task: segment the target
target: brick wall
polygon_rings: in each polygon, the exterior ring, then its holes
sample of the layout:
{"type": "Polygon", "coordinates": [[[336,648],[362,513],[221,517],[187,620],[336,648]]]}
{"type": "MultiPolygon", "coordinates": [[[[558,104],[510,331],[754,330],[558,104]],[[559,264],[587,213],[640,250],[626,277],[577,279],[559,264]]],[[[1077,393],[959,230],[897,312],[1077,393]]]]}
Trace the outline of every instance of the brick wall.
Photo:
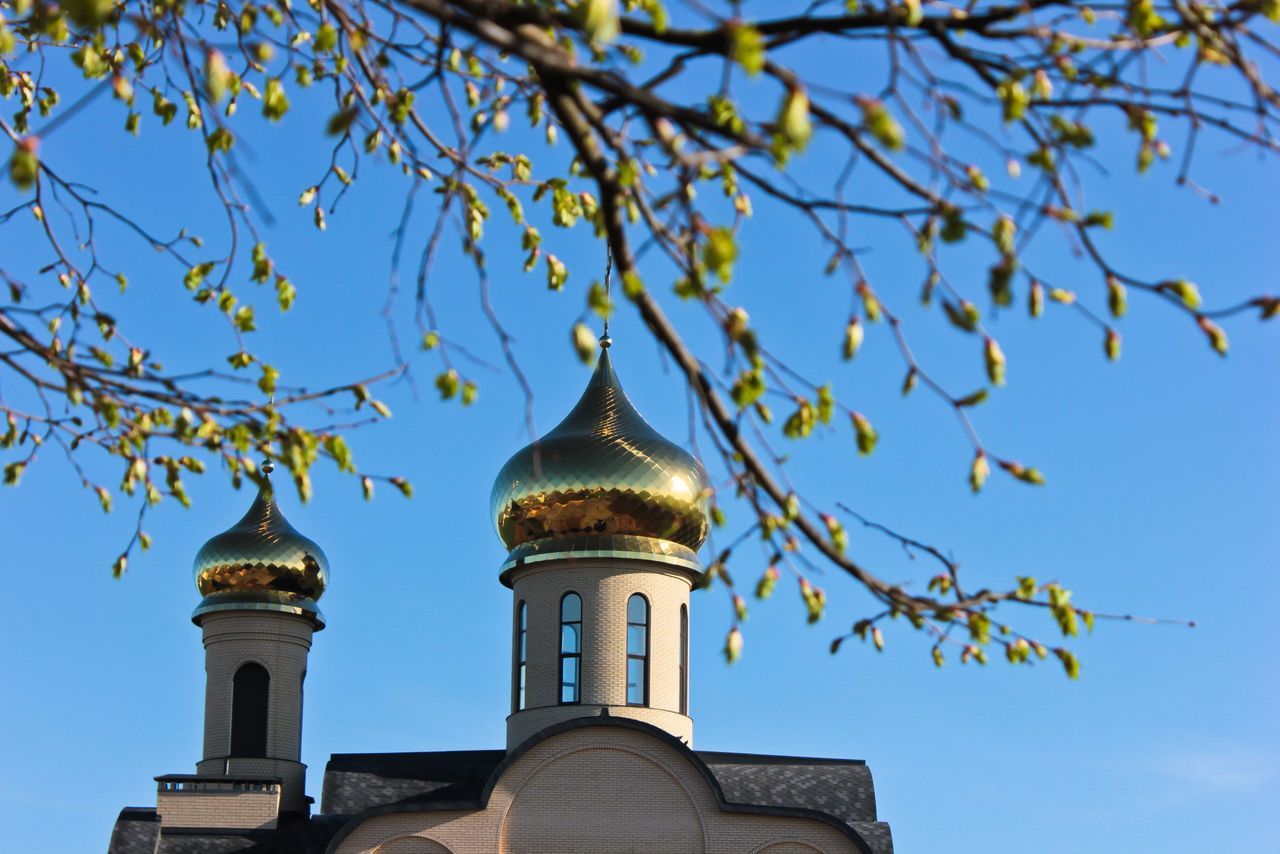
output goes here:
{"type": "Polygon", "coordinates": [[[157,794],[157,811],[161,818],[162,827],[211,828],[275,828],[279,809],[279,792],[162,792],[157,794]]]}

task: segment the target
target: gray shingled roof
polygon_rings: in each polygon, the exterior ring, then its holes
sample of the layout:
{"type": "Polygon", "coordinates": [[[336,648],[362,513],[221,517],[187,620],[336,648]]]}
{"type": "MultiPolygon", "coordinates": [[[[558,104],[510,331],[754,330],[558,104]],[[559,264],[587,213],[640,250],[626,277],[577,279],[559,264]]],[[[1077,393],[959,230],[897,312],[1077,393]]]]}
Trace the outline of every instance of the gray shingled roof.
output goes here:
{"type": "Polygon", "coordinates": [[[114,826],[109,844],[109,854],[155,854],[160,825],[155,808],[124,807],[121,811],[114,826]]]}
{"type": "Polygon", "coordinates": [[[351,815],[373,807],[413,798],[428,798],[433,801],[479,802],[487,779],[506,755],[502,749],[416,753],[334,754],[326,765],[320,809],[326,814],[351,815]]]}
{"type": "Polygon", "coordinates": [[[695,751],[712,771],[728,801],[737,803],[815,809],[849,822],[875,821],[876,813],[873,786],[869,768],[861,761],[817,759],[695,751]]]}
{"type": "Polygon", "coordinates": [[[850,825],[872,849],[877,854],[893,854],[893,845],[890,826],[887,822],[863,822],[851,822],[850,825]]]}
{"type": "Polygon", "coordinates": [[[125,808],[118,819],[109,844],[108,854],[242,854],[321,854],[343,821],[341,817],[315,816],[308,820],[288,821],[275,830],[240,831],[213,829],[170,829],[162,832],[155,809],[125,808]]]}

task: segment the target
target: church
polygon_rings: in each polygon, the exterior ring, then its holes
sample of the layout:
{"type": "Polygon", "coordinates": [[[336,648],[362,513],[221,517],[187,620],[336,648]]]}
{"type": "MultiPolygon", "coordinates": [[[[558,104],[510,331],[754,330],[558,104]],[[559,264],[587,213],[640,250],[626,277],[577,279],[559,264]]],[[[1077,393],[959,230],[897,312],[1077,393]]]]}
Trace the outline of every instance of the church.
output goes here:
{"type": "Polygon", "coordinates": [[[708,533],[707,472],[690,453],[656,433],[627,399],[612,366],[607,335],[594,373],[579,402],[556,428],[509,459],[495,480],[490,510],[508,553],[497,579],[512,591],[510,705],[504,749],[332,755],[324,771],[318,811],[307,789],[301,754],[304,686],[313,635],[326,625],[318,604],[330,577],[325,552],[286,522],[267,484],[239,523],[205,543],[195,559],[195,581],[202,597],[191,618],[202,632],[207,676],[202,754],[193,773],[158,775],[155,807],[124,807],[111,834],[108,854],[521,854],[608,854],[615,851],[666,854],[892,854],[890,827],[877,819],[871,771],[859,760],[702,751],[694,748],[689,673],[689,595],[701,569],[696,553],[708,533]]]}

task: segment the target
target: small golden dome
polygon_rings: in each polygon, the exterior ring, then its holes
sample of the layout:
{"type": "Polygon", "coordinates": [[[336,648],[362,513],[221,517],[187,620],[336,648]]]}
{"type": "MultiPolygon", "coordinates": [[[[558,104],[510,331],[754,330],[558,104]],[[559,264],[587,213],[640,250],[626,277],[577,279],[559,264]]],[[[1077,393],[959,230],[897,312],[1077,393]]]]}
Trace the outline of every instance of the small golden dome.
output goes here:
{"type": "Polygon", "coordinates": [[[659,435],[630,403],[612,368],[608,350],[604,349],[586,390],[569,415],[542,439],[516,453],[503,467],[494,484],[490,505],[500,538],[513,553],[503,568],[510,568],[514,559],[572,552],[583,555],[640,554],[696,567],[695,551],[701,546],[709,530],[706,503],[708,479],[704,468],[690,453],[659,435]]]}
{"type": "Polygon", "coordinates": [[[329,571],[327,557],[317,544],[294,529],[279,510],[268,482],[263,485],[245,516],[229,529],[207,541],[197,555],[194,564],[196,586],[204,597],[193,615],[194,620],[207,613],[229,610],[270,610],[309,616],[322,628],[323,620],[316,605],[327,585],[329,571]]]}

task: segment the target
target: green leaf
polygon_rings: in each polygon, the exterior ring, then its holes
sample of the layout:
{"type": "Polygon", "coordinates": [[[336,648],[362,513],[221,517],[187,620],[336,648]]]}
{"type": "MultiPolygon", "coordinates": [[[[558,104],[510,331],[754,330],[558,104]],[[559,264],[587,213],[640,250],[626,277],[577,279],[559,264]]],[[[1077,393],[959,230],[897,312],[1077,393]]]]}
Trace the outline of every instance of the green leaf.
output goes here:
{"type": "Polygon", "coordinates": [[[739,628],[735,624],[727,635],[723,653],[726,659],[727,663],[732,664],[740,658],[743,645],[743,637],[739,628]]]}
{"type": "Polygon", "coordinates": [[[1003,460],[998,463],[1004,470],[1016,478],[1024,482],[1034,485],[1044,485],[1045,479],[1042,473],[1037,469],[1033,467],[1027,467],[1016,461],[1003,460]]]}
{"type": "Polygon", "coordinates": [[[991,382],[996,386],[1004,385],[1005,379],[1006,359],[998,343],[995,339],[989,337],[985,339],[984,356],[987,373],[991,382]]]}
{"type": "Polygon", "coordinates": [[[592,330],[583,323],[579,322],[572,329],[572,342],[578,358],[585,364],[590,364],[595,354],[598,342],[592,330]]]}
{"type": "Polygon", "coordinates": [[[230,151],[234,145],[235,138],[231,131],[224,127],[218,127],[210,133],[206,139],[206,144],[209,151],[214,152],[220,151],[225,153],[230,151]]]}
{"type": "Polygon", "coordinates": [[[731,389],[731,395],[740,409],[744,409],[754,403],[763,395],[767,388],[762,371],[756,369],[748,371],[744,370],[740,373],[731,389]]]}
{"type": "Polygon", "coordinates": [[[1012,79],[1008,79],[997,86],[996,93],[1002,105],[1004,122],[1011,122],[1022,118],[1030,101],[1030,97],[1020,82],[1012,79]]]}
{"type": "Polygon", "coordinates": [[[549,290],[561,290],[566,283],[569,275],[567,268],[563,262],[556,256],[550,253],[543,253],[545,257],[547,269],[547,282],[549,290]]]}
{"type": "Polygon", "coordinates": [[[818,388],[817,401],[817,417],[820,422],[825,424],[830,422],[834,411],[835,403],[835,399],[829,383],[818,388]]]}
{"type": "Polygon", "coordinates": [[[211,48],[206,51],[204,67],[205,81],[205,89],[211,101],[215,104],[219,103],[236,82],[236,76],[231,70],[227,63],[225,55],[219,51],[211,48]]]}
{"type": "Polygon", "coordinates": [[[972,490],[975,494],[980,491],[990,475],[990,467],[987,456],[983,451],[979,450],[976,454],[971,465],[969,480],[972,490]]]}
{"type": "Polygon", "coordinates": [[[1104,343],[1104,351],[1108,360],[1115,361],[1119,359],[1121,352],[1121,336],[1113,329],[1107,327],[1104,343]]]}
{"type": "Polygon", "coordinates": [[[864,338],[864,328],[856,316],[851,318],[846,328],[842,346],[842,358],[849,361],[854,358],[861,346],[864,338]]]}
{"type": "Polygon", "coordinates": [[[1070,679],[1078,679],[1080,674],[1080,665],[1078,660],[1074,654],[1067,650],[1062,648],[1055,648],[1053,651],[1055,655],[1061,662],[1065,672],[1070,679]]]}
{"type": "Polygon", "coordinates": [[[1226,356],[1229,348],[1228,338],[1224,330],[1219,325],[1202,315],[1197,318],[1197,323],[1208,339],[1213,349],[1221,356],[1226,356]]]}
{"type": "Polygon", "coordinates": [[[79,27],[86,29],[92,29],[101,25],[107,21],[116,6],[112,0],[64,0],[61,5],[73,22],[79,27]]]}
{"type": "Polygon", "coordinates": [[[878,441],[878,434],[865,416],[858,412],[852,412],[851,419],[856,435],[856,441],[859,454],[865,456],[871,454],[878,441]]]}
{"type": "Polygon", "coordinates": [[[915,366],[908,369],[901,387],[901,393],[904,397],[910,394],[917,385],[919,373],[915,366]]]}
{"type": "Polygon", "coordinates": [[[177,105],[163,96],[158,89],[153,92],[153,111],[162,121],[162,125],[168,125],[175,118],[177,111],[177,105]]]}
{"type": "Polygon", "coordinates": [[[268,364],[261,364],[261,376],[258,382],[258,388],[266,394],[273,394],[275,391],[279,374],[279,370],[268,364]]]}
{"type": "Polygon", "coordinates": [[[455,369],[451,368],[438,374],[435,380],[435,386],[439,390],[442,400],[447,400],[452,398],[458,393],[460,385],[459,375],[455,369]]]}
{"type": "Polygon", "coordinates": [[[880,145],[891,151],[901,151],[905,146],[905,131],[879,99],[863,98],[858,102],[862,112],[864,127],[880,145]]]}
{"type": "Polygon", "coordinates": [[[276,283],[277,300],[281,311],[288,311],[292,306],[296,298],[296,288],[289,280],[282,276],[277,276],[276,283]]]}
{"type": "Polygon", "coordinates": [[[778,135],[785,148],[801,151],[806,148],[812,135],[812,127],[810,119],[809,99],[804,89],[798,87],[789,89],[780,108],[777,119],[778,135]]]}
{"type": "Polygon", "coordinates": [[[236,312],[234,316],[234,322],[236,327],[242,332],[250,332],[255,331],[256,327],[254,321],[254,309],[250,306],[241,306],[236,312]]]}
{"type": "Polygon", "coordinates": [[[797,408],[784,423],[783,430],[784,436],[794,439],[799,439],[807,437],[811,434],[816,418],[812,404],[807,399],[801,398],[797,400],[797,408]]]}
{"type": "Polygon", "coordinates": [[[942,305],[945,315],[953,325],[967,332],[976,332],[980,319],[980,312],[974,304],[966,300],[961,302],[958,306],[947,300],[942,300],[942,305]]]}
{"type": "Polygon", "coordinates": [[[1127,294],[1125,286],[1114,276],[1107,276],[1108,305],[1111,315],[1116,318],[1121,318],[1127,311],[1127,294]]]}
{"type": "Polygon", "coordinates": [[[766,66],[766,56],[764,38],[758,29],[749,24],[741,23],[730,24],[730,56],[736,62],[751,76],[758,74],[766,66]]]}
{"type": "MultiPolygon", "coordinates": [[[[331,136],[341,136],[347,133],[358,115],[358,109],[354,107],[349,107],[339,111],[330,118],[326,126],[326,133],[331,136]]],[[[397,111],[392,109],[393,117],[397,115],[397,111]]],[[[407,118],[407,107],[405,110],[407,118]]]]}
{"type": "Polygon", "coordinates": [[[607,43],[614,41],[620,32],[620,20],[617,0],[583,0],[578,7],[582,18],[582,27],[589,40],[594,42],[607,43]]]}
{"type": "Polygon", "coordinates": [[[1087,214],[1083,222],[1084,226],[1089,227],[1101,227],[1110,231],[1114,226],[1114,214],[1110,211],[1093,211],[1087,214]]]}
{"type": "Polygon", "coordinates": [[[318,28],[313,37],[313,44],[317,52],[324,53],[332,52],[337,45],[338,35],[336,30],[332,24],[325,22],[318,28]]]}
{"type": "Polygon", "coordinates": [[[9,162],[9,178],[19,190],[27,190],[34,186],[39,173],[40,164],[37,154],[39,140],[35,137],[27,137],[16,144],[9,162]]]}
{"type": "Polygon", "coordinates": [[[344,439],[336,434],[326,438],[324,443],[326,450],[333,458],[340,471],[349,472],[354,472],[355,468],[351,452],[344,439]]]}
{"type": "Polygon", "coordinates": [[[764,572],[761,576],[756,585],[754,594],[757,599],[763,600],[769,598],[775,590],[777,582],[780,576],[780,572],[776,567],[771,565],[764,572]]]}
{"type": "Polygon", "coordinates": [[[1005,255],[1012,255],[1014,251],[1014,239],[1017,227],[1011,217],[1002,216],[997,219],[992,231],[993,240],[998,250],[1005,255]]]}
{"type": "Polygon", "coordinates": [[[732,230],[725,227],[712,228],[707,235],[703,248],[703,261],[710,270],[714,271],[721,281],[728,282],[731,278],[733,264],[738,254],[738,248],[732,230]]]}
{"type": "Polygon", "coordinates": [[[1178,297],[1188,309],[1195,311],[1200,308],[1202,300],[1197,286],[1184,278],[1162,282],[1156,286],[1159,291],[1170,293],[1178,297]]]}
{"type": "Polygon", "coordinates": [[[262,102],[262,114],[271,121],[279,121],[289,109],[290,103],[285,92],[283,84],[280,78],[269,78],[266,82],[262,102]]]}

